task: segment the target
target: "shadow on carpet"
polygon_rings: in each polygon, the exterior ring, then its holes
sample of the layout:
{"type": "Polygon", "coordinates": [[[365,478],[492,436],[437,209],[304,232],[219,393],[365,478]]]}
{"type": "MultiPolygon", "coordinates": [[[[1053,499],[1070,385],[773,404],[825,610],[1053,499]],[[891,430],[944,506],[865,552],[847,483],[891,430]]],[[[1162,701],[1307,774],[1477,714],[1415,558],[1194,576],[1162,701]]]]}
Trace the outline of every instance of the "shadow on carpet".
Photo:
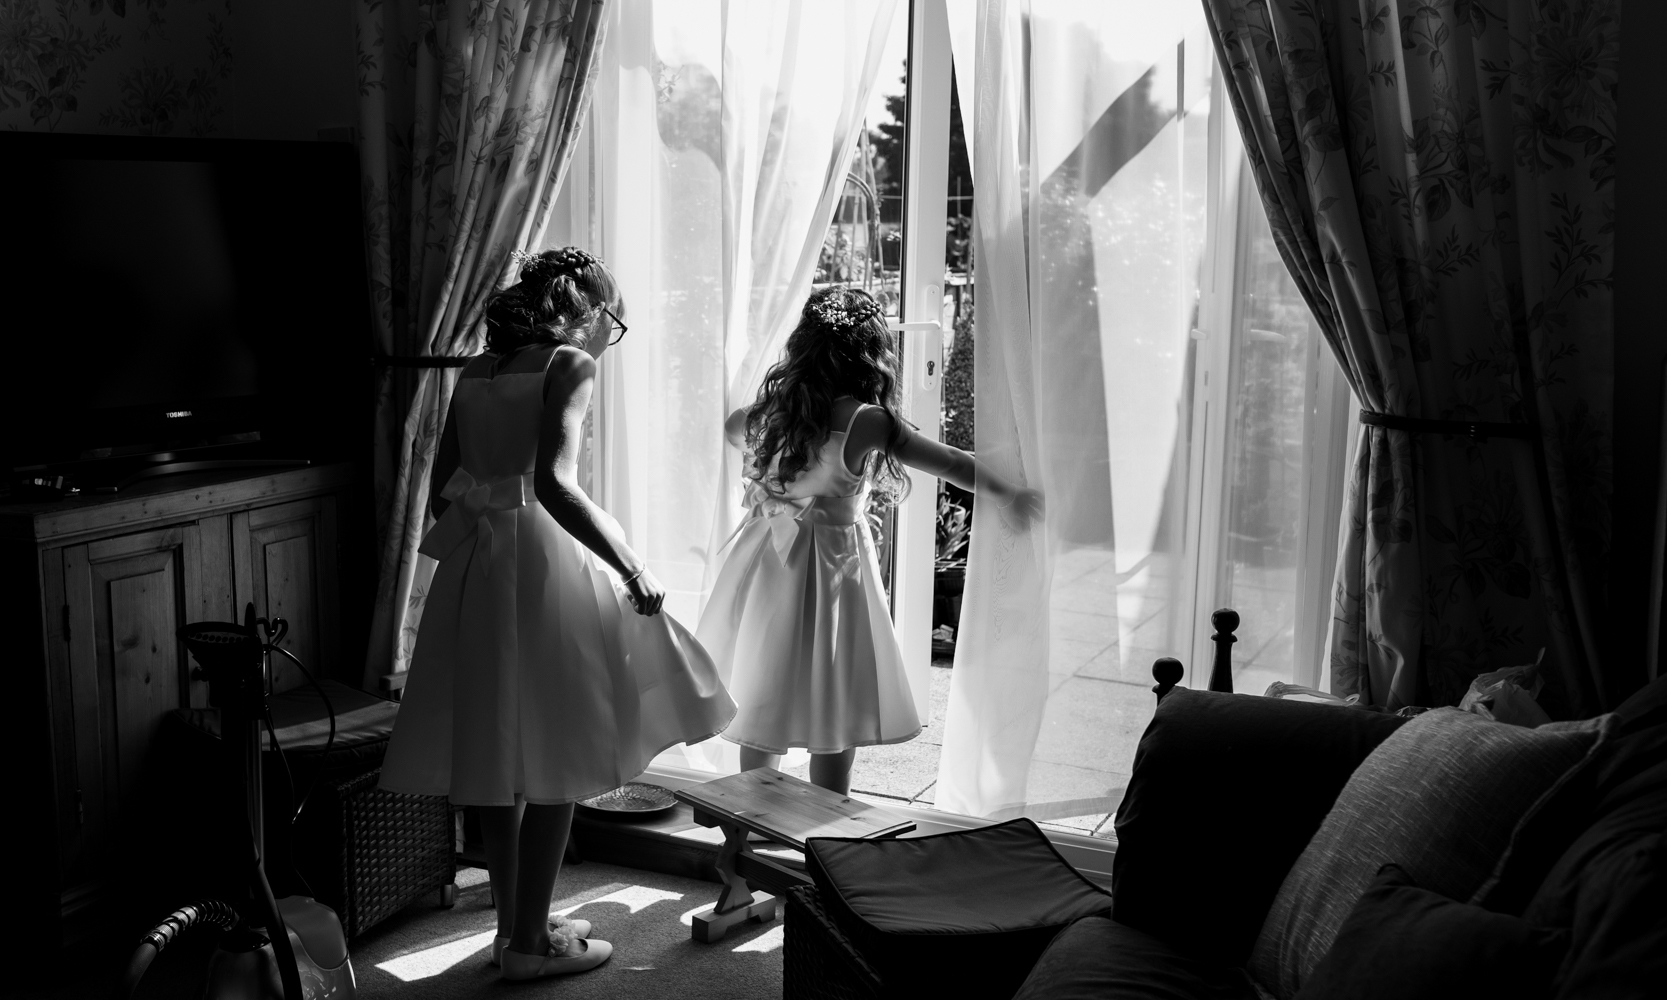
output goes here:
{"type": "Polygon", "coordinates": [[[627,998],[631,1000],[775,1000],[781,996],[783,930],[780,918],[766,924],[745,923],[716,945],[697,944],[690,939],[691,916],[712,906],[719,888],[717,884],[591,862],[563,867],[553,911],[591,920],[595,936],[613,943],[614,957],[592,972],[525,983],[502,982],[488,960],[496,923],[485,872],[475,869],[459,870],[457,904],[450,910],[439,909],[429,900],[412,905],[354,942],[351,951],[360,1000],[447,1000],[469,997],[627,998]]]}

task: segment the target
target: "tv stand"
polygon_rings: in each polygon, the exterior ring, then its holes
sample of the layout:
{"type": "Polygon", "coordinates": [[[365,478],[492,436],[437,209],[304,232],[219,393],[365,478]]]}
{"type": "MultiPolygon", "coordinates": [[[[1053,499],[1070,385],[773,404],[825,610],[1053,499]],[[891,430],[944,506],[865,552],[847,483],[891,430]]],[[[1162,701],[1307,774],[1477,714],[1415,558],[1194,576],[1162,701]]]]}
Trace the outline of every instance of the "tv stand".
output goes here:
{"type": "MultiPolygon", "coordinates": [[[[355,621],[370,617],[358,596],[367,589],[359,554],[373,548],[354,514],[355,470],[347,463],[278,468],[266,467],[161,473],[117,494],[84,494],[34,503],[0,503],[0,633],[8,637],[8,693],[19,708],[0,734],[0,753],[13,762],[26,815],[18,857],[42,860],[21,866],[15,879],[18,911],[33,914],[31,933],[63,945],[123,924],[135,907],[178,903],[145,896],[154,816],[148,813],[146,756],[163,717],[176,708],[208,708],[206,683],[193,674],[177,629],[190,621],[235,621],[250,601],[262,616],[280,615],[291,623],[283,644],[319,677],[357,682],[364,661],[355,621]]],[[[273,656],[271,683],[277,692],[306,684],[287,659],[273,656]]]]}
{"type": "Polygon", "coordinates": [[[145,467],[125,477],[116,484],[115,489],[119,491],[139,482],[161,476],[192,472],[247,469],[280,469],[303,468],[312,464],[306,460],[242,458],[208,459],[188,461],[173,461],[145,467]]]}

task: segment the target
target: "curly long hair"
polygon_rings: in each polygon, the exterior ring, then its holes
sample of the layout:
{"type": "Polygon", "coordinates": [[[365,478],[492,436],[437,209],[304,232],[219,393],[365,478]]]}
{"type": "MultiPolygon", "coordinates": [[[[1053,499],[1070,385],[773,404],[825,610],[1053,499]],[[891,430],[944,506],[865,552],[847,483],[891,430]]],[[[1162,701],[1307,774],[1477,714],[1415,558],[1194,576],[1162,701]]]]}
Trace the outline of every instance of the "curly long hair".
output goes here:
{"type": "Polygon", "coordinates": [[[502,355],[533,344],[557,344],[582,347],[604,307],[623,320],[624,302],[614,277],[601,261],[583,250],[570,247],[533,254],[517,254],[521,264],[518,282],[491,295],[486,308],[486,351],[502,355]]]}
{"type": "Polygon", "coordinates": [[[818,451],[830,436],[834,400],[844,396],[882,407],[892,419],[891,436],[873,469],[872,498],[881,505],[897,504],[908,494],[909,480],[893,453],[903,434],[903,421],[899,412],[900,366],[895,336],[886,327],[883,311],[870,295],[858,289],[833,286],[810,295],[799,323],[787,339],[782,359],[768,371],[747,416],[746,434],[754,465],[746,474],[779,495],[816,460],[818,451]]]}

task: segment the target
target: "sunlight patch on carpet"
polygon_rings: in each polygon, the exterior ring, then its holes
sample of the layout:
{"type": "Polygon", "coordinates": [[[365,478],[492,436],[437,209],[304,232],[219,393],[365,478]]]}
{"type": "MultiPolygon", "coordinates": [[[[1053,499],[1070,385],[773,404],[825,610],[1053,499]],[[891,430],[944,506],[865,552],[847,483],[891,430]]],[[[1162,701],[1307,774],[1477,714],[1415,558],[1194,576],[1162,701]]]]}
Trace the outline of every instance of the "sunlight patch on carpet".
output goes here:
{"type": "Polygon", "coordinates": [[[496,933],[495,929],[415,952],[377,964],[377,968],[405,982],[411,982],[439,975],[463,960],[489,947],[492,943],[496,933]]]}
{"type": "Polygon", "coordinates": [[[736,953],[758,952],[763,953],[770,952],[782,947],[784,940],[784,927],[779,921],[775,926],[731,950],[736,953]]]}
{"type": "Polygon", "coordinates": [[[628,906],[630,914],[634,914],[649,906],[662,901],[675,901],[683,899],[683,894],[639,885],[631,885],[576,904],[552,911],[562,916],[567,916],[584,906],[599,903],[619,903],[628,906]]]}

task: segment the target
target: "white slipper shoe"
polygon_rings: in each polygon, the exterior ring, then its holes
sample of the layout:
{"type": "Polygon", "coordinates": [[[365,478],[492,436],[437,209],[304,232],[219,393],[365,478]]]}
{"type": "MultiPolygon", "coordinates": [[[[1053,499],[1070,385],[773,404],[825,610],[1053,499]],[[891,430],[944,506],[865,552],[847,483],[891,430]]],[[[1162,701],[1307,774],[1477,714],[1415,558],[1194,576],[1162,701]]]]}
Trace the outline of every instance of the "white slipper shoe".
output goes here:
{"type": "Polygon", "coordinates": [[[547,977],[580,973],[596,968],[608,960],[614,950],[609,942],[597,939],[574,939],[565,952],[558,954],[552,953],[541,956],[525,954],[512,949],[504,949],[499,978],[510,981],[524,981],[547,977]]]}
{"type": "MultiPolygon", "coordinates": [[[[554,915],[550,918],[549,927],[552,935],[559,938],[563,935],[562,927],[574,937],[584,939],[589,938],[593,930],[591,922],[583,919],[571,919],[558,915],[554,915]]],[[[501,967],[502,956],[509,942],[509,936],[495,936],[489,961],[490,966],[501,967]]]]}

